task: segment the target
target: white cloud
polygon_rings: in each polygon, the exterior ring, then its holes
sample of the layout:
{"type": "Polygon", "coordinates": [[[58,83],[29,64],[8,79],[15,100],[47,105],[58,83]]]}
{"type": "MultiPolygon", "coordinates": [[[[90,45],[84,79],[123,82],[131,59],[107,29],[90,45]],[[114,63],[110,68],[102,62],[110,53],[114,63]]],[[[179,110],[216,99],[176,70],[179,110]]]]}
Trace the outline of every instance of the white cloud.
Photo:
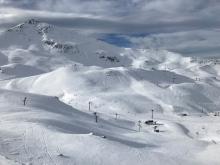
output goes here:
{"type": "Polygon", "coordinates": [[[135,34],[151,34],[144,38],[131,38],[132,42],[137,44],[150,44],[152,39],[162,42],[164,47],[168,49],[176,50],[187,53],[186,49],[191,50],[191,52],[197,52],[199,48],[204,52],[209,51],[218,51],[218,41],[215,36],[219,37],[218,32],[216,29],[220,27],[220,0],[200,0],[196,1],[190,0],[82,0],[42,0],[38,1],[34,0],[0,0],[0,28],[7,28],[10,26],[23,21],[29,18],[36,18],[57,25],[97,33],[111,33],[126,34],[130,35],[135,34]],[[199,40],[199,38],[203,38],[205,40],[199,40]],[[171,47],[175,44],[175,49],[171,47]]]}
{"type": "Polygon", "coordinates": [[[192,56],[199,56],[197,55],[205,56],[209,55],[215,56],[219,56],[220,54],[220,40],[219,42],[220,34],[220,29],[214,29],[210,30],[198,30],[183,32],[182,32],[155,34],[144,37],[133,37],[127,38],[136,46],[142,48],[156,48],[165,49],[183,54],[183,55],[192,56]]]}

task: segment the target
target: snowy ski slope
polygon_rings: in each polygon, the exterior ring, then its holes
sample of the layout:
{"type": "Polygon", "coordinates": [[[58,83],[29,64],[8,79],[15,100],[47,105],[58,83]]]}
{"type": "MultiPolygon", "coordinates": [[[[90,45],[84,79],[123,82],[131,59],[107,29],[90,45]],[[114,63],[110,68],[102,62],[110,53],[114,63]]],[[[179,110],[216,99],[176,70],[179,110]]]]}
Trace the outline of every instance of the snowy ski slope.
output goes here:
{"type": "Polygon", "coordinates": [[[5,32],[0,33],[0,165],[12,165],[16,164],[35,165],[108,165],[116,164],[123,165],[178,165],[220,165],[218,154],[220,150],[220,117],[216,116],[220,106],[220,59],[212,57],[204,59],[200,58],[185,57],[165,50],[160,50],[120,48],[86,36],[80,33],[32,20],[18,25],[5,32]],[[154,125],[148,125],[143,122],[151,119],[152,108],[154,112],[154,119],[157,123],[156,128],[160,132],[154,132],[154,125]],[[94,112],[96,112],[99,120],[96,124],[94,112]],[[141,121],[141,127],[139,133],[138,121],[141,121]],[[25,96],[27,100],[24,105],[25,96]]]}

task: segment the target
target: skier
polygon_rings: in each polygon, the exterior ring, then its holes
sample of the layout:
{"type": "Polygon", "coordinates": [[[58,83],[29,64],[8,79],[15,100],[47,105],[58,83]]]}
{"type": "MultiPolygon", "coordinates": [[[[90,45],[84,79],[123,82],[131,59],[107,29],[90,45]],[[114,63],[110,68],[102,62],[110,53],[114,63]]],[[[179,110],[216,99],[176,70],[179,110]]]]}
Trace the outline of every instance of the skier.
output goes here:
{"type": "Polygon", "coordinates": [[[119,115],[117,112],[115,115],[115,116],[116,121],[119,115]]]}
{"type": "Polygon", "coordinates": [[[98,117],[97,112],[92,113],[95,115],[95,122],[98,123],[98,117]]]}
{"type": "Polygon", "coordinates": [[[139,131],[140,133],[141,128],[142,128],[140,119],[138,122],[139,131]]]}
{"type": "Polygon", "coordinates": [[[26,105],[27,97],[25,97],[23,101],[24,107],[26,105]]]}

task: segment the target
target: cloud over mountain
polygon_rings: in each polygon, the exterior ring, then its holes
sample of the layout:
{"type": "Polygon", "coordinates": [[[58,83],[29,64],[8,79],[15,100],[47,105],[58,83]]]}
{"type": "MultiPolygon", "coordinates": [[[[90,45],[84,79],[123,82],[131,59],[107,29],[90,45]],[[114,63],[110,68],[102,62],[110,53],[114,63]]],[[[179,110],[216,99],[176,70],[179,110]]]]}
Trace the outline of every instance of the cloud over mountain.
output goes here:
{"type": "MultiPolygon", "coordinates": [[[[43,0],[39,1],[29,0],[0,0],[0,29],[4,29],[21,21],[28,18],[36,18],[53,24],[70,28],[83,30],[90,33],[100,34],[113,34],[122,34],[132,36],[136,44],[138,39],[142,43],[143,36],[154,35],[154,37],[163,34],[163,40],[171,40],[166,38],[166,36],[173,38],[174,34],[177,38],[183,37],[187,40],[188,36],[192,33],[196,32],[203,38],[210,40],[206,36],[207,32],[219,34],[218,33],[220,22],[219,16],[220,12],[220,1],[216,0],[201,0],[197,1],[187,0],[86,0],[82,1],[78,0],[43,0]],[[141,34],[141,38],[134,37],[133,35],[137,35],[141,34]],[[187,34],[186,36],[182,34],[187,34]]],[[[214,49],[219,51],[219,47],[214,49]]],[[[212,42],[213,38],[209,41],[212,42]]]]}

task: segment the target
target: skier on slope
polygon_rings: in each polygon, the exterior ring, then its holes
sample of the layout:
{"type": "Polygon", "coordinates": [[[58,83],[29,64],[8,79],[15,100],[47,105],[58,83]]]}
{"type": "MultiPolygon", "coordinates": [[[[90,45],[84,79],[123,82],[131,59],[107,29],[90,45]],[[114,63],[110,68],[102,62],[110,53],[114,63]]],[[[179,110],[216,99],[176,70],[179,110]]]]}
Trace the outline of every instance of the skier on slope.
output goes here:
{"type": "Polygon", "coordinates": [[[23,101],[24,107],[26,105],[27,97],[25,97],[23,101]]]}

